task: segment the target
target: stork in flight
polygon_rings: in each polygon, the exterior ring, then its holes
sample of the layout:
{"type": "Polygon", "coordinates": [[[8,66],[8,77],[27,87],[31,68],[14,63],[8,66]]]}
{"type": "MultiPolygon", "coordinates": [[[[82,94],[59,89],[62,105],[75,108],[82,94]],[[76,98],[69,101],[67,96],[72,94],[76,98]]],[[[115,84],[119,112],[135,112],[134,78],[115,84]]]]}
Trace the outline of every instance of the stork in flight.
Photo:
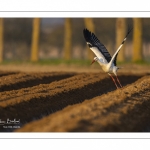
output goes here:
{"type": "Polygon", "coordinates": [[[95,35],[87,29],[85,29],[83,30],[83,34],[87,44],[92,51],[93,51],[96,56],[93,60],[91,64],[92,64],[97,61],[102,68],[103,71],[107,73],[108,73],[108,74],[112,79],[116,86],[116,88],[119,88],[116,82],[117,79],[117,81],[119,84],[121,88],[122,86],[117,76],[117,70],[120,68],[116,66],[117,64],[116,65],[117,56],[120,50],[127,38],[127,37],[132,30],[132,28],[130,29],[128,29],[128,31],[124,39],[121,44],[112,57],[111,56],[104,45],[103,45],[95,35]],[[112,75],[113,74],[114,74],[116,78],[116,80],[115,79],[112,75]]]}

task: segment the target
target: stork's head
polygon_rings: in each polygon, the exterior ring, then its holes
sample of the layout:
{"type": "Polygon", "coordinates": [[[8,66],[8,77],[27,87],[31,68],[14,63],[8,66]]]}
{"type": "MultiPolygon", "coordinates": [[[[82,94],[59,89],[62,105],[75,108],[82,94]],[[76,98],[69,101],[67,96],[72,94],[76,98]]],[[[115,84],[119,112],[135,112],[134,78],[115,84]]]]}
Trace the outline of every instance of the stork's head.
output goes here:
{"type": "Polygon", "coordinates": [[[93,62],[92,60],[91,65],[95,62],[98,61],[98,57],[94,57],[93,62]]]}

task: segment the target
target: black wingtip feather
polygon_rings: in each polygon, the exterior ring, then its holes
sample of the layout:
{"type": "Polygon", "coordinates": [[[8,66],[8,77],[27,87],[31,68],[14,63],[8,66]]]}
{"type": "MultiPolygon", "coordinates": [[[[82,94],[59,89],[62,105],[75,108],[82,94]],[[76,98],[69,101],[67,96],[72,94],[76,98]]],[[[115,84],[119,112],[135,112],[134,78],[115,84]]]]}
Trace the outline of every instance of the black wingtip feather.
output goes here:
{"type": "Polygon", "coordinates": [[[94,45],[98,42],[100,42],[97,37],[96,37],[94,33],[93,33],[87,29],[86,28],[83,30],[83,34],[86,41],[87,42],[91,43],[91,45],[95,44],[94,45]]]}
{"type": "Polygon", "coordinates": [[[126,36],[126,38],[133,29],[133,26],[129,26],[128,24],[128,31],[126,36]]]}
{"type": "Polygon", "coordinates": [[[93,33],[87,29],[85,29],[87,28],[83,29],[83,34],[85,39],[87,43],[90,48],[93,47],[97,47],[97,48],[100,52],[100,54],[101,52],[107,61],[108,63],[111,59],[111,57],[105,46],[101,43],[94,33],[93,33]]]}
{"type": "Polygon", "coordinates": [[[83,31],[83,33],[84,37],[87,42],[90,42],[91,35],[94,33],[92,33],[87,29],[85,28],[83,31]]]}
{"type": "MultiPolygon", "coordinates": [[[[127,37],[132,30],[133,30],[133,26],[129,26],[128,24],[128,31],[125,38],[127,38],[127,37]]],[[[116,61],[117,61],[118,52],[116,56],[115,55],[114,65],[116,66],[117,65],[116,61]]],[[[125,40],[122,40],[124,41],[120,44],[124,44],[125,40]]]]}

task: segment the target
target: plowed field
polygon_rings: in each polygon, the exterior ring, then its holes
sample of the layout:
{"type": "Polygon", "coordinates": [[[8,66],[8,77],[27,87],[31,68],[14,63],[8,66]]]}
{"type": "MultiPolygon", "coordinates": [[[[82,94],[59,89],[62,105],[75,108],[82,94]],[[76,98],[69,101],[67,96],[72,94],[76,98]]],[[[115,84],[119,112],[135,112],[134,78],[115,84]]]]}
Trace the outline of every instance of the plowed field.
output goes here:
{"type": "Polygon", "coordinates": [[[120,73],[118,76],[124,88],[117,89],[112,81],[106,73],[95,72],[88,73],[84,72],[80,73],[74,72],[27,72],[10,72],[0,71],[0,131],[3,132],[51,132],[59,132],[57,131],[66,132],[108,132],[125,131],[129,132],[136,131],[149,131],[150,129],[150,75],[145,73],[120,73]]]}

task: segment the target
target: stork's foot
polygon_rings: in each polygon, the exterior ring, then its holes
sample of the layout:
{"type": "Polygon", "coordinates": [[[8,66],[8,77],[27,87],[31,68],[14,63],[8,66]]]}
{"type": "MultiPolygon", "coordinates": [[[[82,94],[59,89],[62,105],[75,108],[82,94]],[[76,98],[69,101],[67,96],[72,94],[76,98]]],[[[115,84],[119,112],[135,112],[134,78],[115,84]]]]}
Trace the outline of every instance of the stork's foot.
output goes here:
{"type": "Polygon", "coordinates": [[[117,85],[116,83],[116,89],[117,89],[121,88],[117,86],[117,85]]]}
{"type": "Polygon", "coordinates": [[[120,89],[124,87],[121,85],[120,86],[116,85],[116,89],[120,89]]]}

